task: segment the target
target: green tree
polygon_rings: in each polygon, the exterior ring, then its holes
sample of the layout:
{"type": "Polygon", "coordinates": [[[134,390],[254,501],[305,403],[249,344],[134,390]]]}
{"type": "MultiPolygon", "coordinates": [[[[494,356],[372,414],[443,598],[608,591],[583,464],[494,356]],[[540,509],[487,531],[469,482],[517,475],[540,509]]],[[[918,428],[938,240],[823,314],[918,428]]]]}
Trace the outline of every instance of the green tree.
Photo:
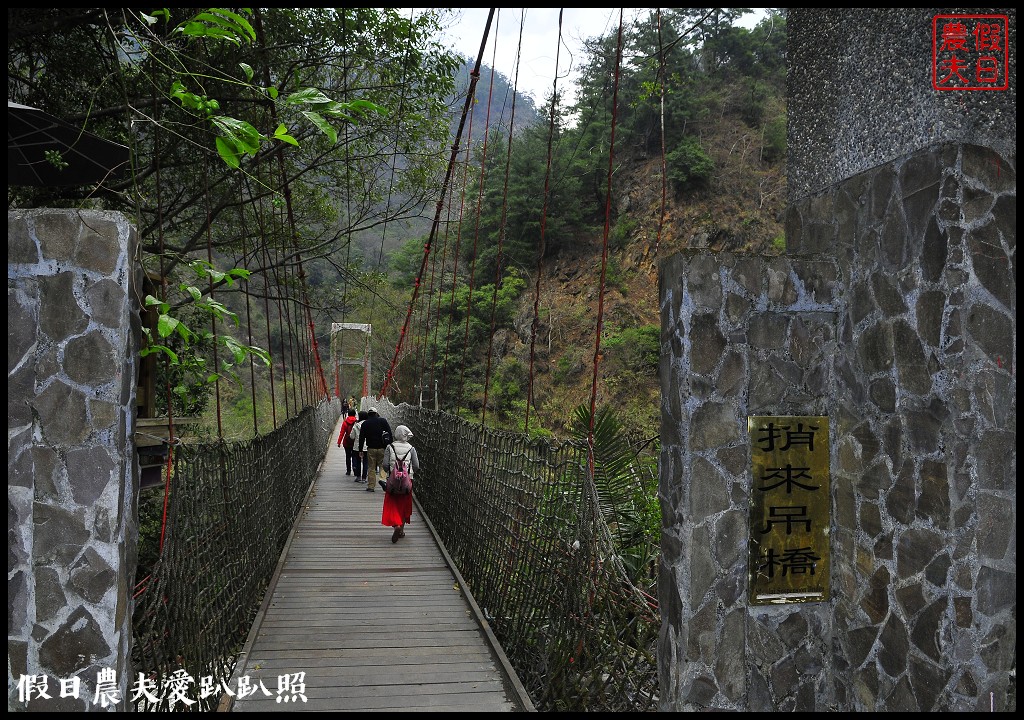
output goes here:
{"type": "MultiPolygon", "coordinates": [[[[324,319],[346,311],[346,293],[315,291],[342,278],[375,293],[351,259],[359,236],[419,215],[423,203],[433,198],[448,146],[448,109],[458,57],[437,42],[441,11],[428,11],[411,20],[395,9],[266,8],[249,11],[166,9],[146,15],[135,10],[23,8],[9,12],[9,98],[50,112],[132,148],[133,171],[128,179],[96,188],[9,188],[9,206],[101,207],[125,211],[139,226],[143,266],[169,290],[188,280],[188,264],[202,258],[219,267],[249,268],[253,275],[241,291],[229,292],[223,284],[202,289],[224,292],[224,304],[237,314],[248,300],[262,306],[266,298],[283,296],[297,306],[315,296],[324,304],[309,310],[324,319]]],[[[283,344],[265,339],[277,357],[283,344]]],[[[280,305],[265,314],[283,315],[280,305]]],[[[178,299],[159,297],[173,307],[178,299]]]]}

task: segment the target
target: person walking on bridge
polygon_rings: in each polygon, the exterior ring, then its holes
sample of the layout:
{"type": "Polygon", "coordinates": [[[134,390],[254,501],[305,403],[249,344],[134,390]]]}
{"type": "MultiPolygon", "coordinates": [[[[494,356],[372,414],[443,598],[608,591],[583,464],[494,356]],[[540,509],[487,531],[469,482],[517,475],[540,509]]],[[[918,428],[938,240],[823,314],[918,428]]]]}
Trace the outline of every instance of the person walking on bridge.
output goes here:
{"type": "Polygon", "coordinates": [[[368,412],[360,410],[357,415],[357,419],[349,433],[349,437],[353,442],[353,466],[355,478],[353,482],[357,483],[366,482],[366,469],[365,452],[360,450],[360,433],[362,424],[368,416],[368,412]]]}
{"type": "MultiPolygon", "coordinates": [[[[399,425],[395,430],[395,439],[386,449],[383,465],[386,473],[390,474],[393,465],[400,459],[411,480],[414,476],[414,472],[420,468],[417,451],[410,441],[414,434],[406,425],[399,425]]],[[[404,526],[410,522],[412,510],[412,493],[396,494],[388,491],[385,484],[385,495],[382,513],[382,525],[395,528],[391,539],[393,543],[405,536],[404,526]]]]}
{"type": "Polygon", "coordinates": [[[367,491],[374,492],[378,481],[381,477],[381,470],[383,465],[385,450],[392,439],[392,429],[387,419],[380,416],[376,407],[371,407],[368,411],[368,417],[361,425],[359,435],[359,451],[366,450],[363,472],[367,479],[367,491]]]}
{"type": "MultiPolygon", "coordinates": [[[[352,427],[356,424],[357,419],[356,410],[349,408],[346,413],[346,416],[342,423],[337,443],[339,447],[344,447],[346,458],[346,476],[351,476],[353,469],[353,460],[355,455],[354,444],[354,440],[350,436],[352,427]]],[[[359,465],[356,461],[355,466],[357,478],[359,475],[359,465]]]]}

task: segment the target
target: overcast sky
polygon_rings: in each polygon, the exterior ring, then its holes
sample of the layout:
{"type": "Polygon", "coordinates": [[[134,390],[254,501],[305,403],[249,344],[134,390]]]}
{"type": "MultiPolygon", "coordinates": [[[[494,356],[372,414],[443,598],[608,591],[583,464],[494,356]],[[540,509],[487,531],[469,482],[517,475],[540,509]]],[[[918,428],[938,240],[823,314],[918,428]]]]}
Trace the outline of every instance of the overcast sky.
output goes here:
{"type": "MultiPolygon", "coordinates": [[[[532,95],[538,108],[542,106],[546,97],[552,93],[556,58],[558,52],[558,91],[567,93],[563,101],[568,105],[575,100],[574,90],[579,68],[583,61],[582,50],[583,40],[603,36],[618,30],[620,8],[501,8],[496,10],[484,54],[483,63],[494,68],[516,84],[518,91],[532,95]],[[560,10],[562,14],[562,48],[558,51],[559,21],[560,10]],[[516,74],[516,58],[520,43],[520,28],[522,24],[522,39],[517,79],[516,74]]],[[[456,50],[474,59],[479,51],[489,8],[458,8],[448,36],[456,50]]],[[[622,21],[625,29],[638,17],[646,17],[652,8],[622,8],[622,21]]],[[[759,11],[744,17],[742,24],[751,28],[762,15],[759,11]]]]}

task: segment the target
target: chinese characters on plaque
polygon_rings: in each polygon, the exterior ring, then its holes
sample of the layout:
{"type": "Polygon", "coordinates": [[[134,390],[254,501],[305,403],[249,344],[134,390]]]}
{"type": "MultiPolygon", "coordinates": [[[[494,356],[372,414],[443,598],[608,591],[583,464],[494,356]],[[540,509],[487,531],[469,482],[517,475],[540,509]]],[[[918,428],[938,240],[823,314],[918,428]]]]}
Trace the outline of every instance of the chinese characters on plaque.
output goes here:
{"type": "Polygon", "coordinates": [[[830,482],[829,467],[829,426],[827,417],[809,416],[752,416],[748,418],[752,472],[749,573],[750,577],[750,603],[767,604],[826,601],[829,597],[830,482]]]}
{"type": "Polygon", "coordinates": [[[932,36],[932,82],[934,90],[1008,90],[1009,65],[1008,60],[1008,17],[1004,15],[935,15],[933,19],[932,36]]]}

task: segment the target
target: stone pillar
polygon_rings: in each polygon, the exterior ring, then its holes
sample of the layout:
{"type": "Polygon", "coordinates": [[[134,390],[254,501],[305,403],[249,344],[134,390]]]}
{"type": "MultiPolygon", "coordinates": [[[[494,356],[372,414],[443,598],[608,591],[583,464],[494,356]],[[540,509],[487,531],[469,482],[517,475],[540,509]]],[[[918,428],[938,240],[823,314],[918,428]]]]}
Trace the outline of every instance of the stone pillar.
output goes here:
{"type": "Polygon", "coordinates": [[[8,212],[8,312],[9,642],[8,646],[9,710],[81,711],[104,708],[104,699],[94,702],[101,670],[114,670],[109,709],[127,709],[133,577],[136,562],[138,471],[133,441],[139,337],[137,235],[120,213],[45,209],[8,212]],[[80,679],[78,697],[61,697],[61,680],[80,679]],[[18,691],[29,675],[36,681],[27,699],[18,691]]]}
{"type": "MultiPolygon", "coordinates": [[[[947,9],[789,9],[789,197],[786,257],[773,259],[687,252],[661,263],[662,367],[662,556],[659,589],[663,620],[659,657],[662,710],[1014,711],[1016,707],[1016,436],[1016,273],[1015,89],[987,92],[932,90],[932,19],[947,9]],[[831,599],[826,603],[753,607],[746,600],[750,442],[745,432],[746,415],[829,415],[832,491],[831,599]]],[[[973,9],[958,13],[1009,15],[1009,78],[1015,78],[1015,10],[973,9]]]]}
{"type": "Polygon", "coordinates": [[[843,288],[834,258],[765,258],[692,250],[661,263],[662,366],[661,495],[663,522],[659,596],[663,620],[658,653],[662,711],[706,710],[797,711],[828,710],[835,704],[829,671],[832,633],[830,609],[827,602],[752,608],[747,597],[751,449],[746,420],[748,415],[830,415],[834,357],[837,347],[836,319],[843,288]]]}

